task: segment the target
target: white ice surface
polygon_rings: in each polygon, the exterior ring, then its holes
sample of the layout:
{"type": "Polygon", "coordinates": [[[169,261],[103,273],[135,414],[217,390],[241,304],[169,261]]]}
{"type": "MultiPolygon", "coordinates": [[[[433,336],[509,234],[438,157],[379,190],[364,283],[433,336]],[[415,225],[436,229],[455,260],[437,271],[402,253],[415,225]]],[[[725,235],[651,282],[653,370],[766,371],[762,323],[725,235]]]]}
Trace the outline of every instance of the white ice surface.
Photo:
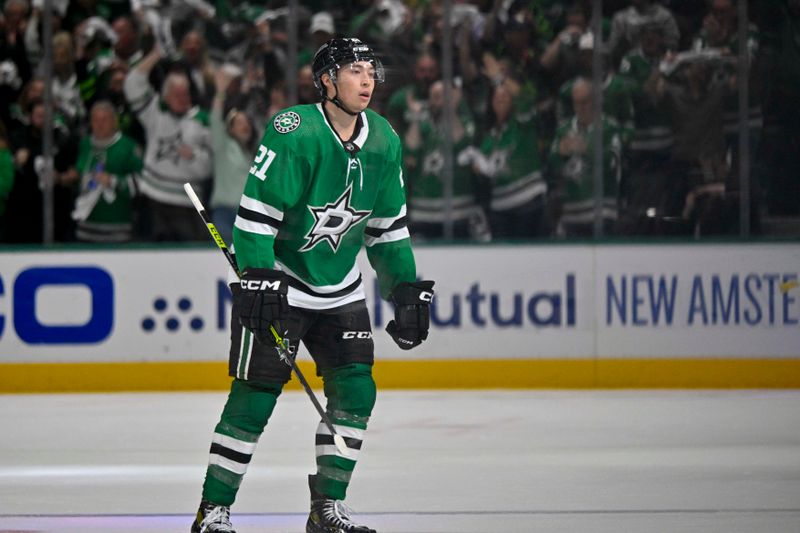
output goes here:
{"type": "MultiPolygon", "coordinates": [[[[361,520],[382,533],[607,532],[653,532],[800,533],[800,391],[505,391],[415,392],[381,391],[347,501],[361,520]]],[[[44,395],[0,395],[0,531],[93,532],[185,532],[197,506],[212,432],[226,397],[223,393],[44,395]]],[[[283,394],[257,451],[232,511],[238,533],[303,532],[308,503],[306,475],[314,470],[315,411],[303,392],[283,394]]]]}

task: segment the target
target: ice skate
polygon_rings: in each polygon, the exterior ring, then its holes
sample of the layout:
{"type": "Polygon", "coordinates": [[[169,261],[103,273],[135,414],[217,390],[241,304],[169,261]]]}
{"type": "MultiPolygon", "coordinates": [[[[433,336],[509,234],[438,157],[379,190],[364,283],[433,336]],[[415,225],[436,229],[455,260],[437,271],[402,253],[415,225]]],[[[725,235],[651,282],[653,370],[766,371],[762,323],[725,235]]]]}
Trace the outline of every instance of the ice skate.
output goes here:
{"type": "Polygon", "coordinates": [[[215,504],[207,501],[202,501],[198,510],[197,515],[191,527],[191,533],[235,533],[230,520],[230,511],[229,507],[215,504]]]}
{"type": "Polygon", "coordinates": [[[377,533],[374,529],[353,523],[350,517],[351,511],[342,501],[326,498],[316,493],[313,487],[314,476],[309,476],[309,484],[311,491],[311,511],[306,526],[306,533],[377,533]]]}

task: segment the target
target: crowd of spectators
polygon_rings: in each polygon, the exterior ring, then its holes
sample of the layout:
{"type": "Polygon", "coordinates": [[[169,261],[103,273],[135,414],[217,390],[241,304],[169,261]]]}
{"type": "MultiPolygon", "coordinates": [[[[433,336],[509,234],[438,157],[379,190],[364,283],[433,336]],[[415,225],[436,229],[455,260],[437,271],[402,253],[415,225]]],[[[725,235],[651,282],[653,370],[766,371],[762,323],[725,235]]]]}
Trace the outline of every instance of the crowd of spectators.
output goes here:
{"type": "MultiPolygon", "coordinates": [[[[317,102],[310,63],[317,46],[336,35],[359,37],[374,47],[387,69],[387,82],[377,87],[372,107],[386,116],[402,139],[412,235],[418,239],[452,238],[476,241],[593,236],[596,220],[595,165],[602,164],[601,224],[605,235],[719,235],[739,232],[739,27],[736,0],[605,0],[600,38],[592,34],[589,0],[453,0],[448,33],[441,0],[299,1],[297,54],[289,54],[289,11],[285,2],[178,0],[54,0],[52,29],[43,28],[41,0],[4,0],[0,22],[0,188],[0,243],[42,243],[45,162],[42,156],[44,109],[43,34],[52,34],[54,239],[60,242],[188,241],[208,238],[181,187],[186,180],[205,199],[224,238],[229,241],[243,184],[269,117],[290,103],[289,84],[298,103],[317,102]],[[445,34],[453,41],[453,85],[446,88],[440,63],[445,34]],[[595,110],[592,79],[602,79],[603,107],[595,110]],[[592,76],[595,45],[601,42],[602,76],[592,76]],[[602,155],[595,158],[593,145],[597,129],[602,129],[602,155]]],[[[800,218],[800,0],[750,2],[746,47],[749,61],[748,138],[752,228],[758,234],[764,215],[800,218]]]]}

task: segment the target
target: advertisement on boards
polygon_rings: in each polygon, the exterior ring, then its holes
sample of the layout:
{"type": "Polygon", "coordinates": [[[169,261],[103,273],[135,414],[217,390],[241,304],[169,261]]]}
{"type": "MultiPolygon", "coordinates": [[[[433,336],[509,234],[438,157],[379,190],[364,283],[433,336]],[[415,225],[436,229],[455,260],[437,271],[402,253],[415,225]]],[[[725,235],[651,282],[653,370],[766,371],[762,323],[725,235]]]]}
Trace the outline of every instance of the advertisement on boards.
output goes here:
{"type": "MultiPolygon", "coordinates": [[[[392,306],[376,297],[377,281],[364,256],[359,259],[372,320],[377,356],[384,359],[582,359],[601,357],[705,358],[709,357],[800,358],[800,247],[796,245],[737,245],[695,246],[481,246],[417,247],[418,277],[437,281],[430,339],[416,350],[405,352],[397,348],[383,330],[392,316],[392,306]]],[[[144,250],[0,253],[0,362],[68,362],[225,360],[228,349],[230,309],[227,264],[216,249],[144,250]]]]}

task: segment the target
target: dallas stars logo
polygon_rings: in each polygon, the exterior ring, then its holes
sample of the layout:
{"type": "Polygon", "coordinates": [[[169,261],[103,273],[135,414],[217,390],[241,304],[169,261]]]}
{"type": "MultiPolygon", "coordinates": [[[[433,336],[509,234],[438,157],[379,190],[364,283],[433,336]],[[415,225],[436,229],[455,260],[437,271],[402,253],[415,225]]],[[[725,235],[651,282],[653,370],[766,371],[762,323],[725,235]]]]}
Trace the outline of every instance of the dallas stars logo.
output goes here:
{"type": "Polygon", "coordinates": [[[357,211],[350,204],[352,189],[352,184],[336,201],[321,207],[308,206],[315,220],[314,225],[305,237],[308,242],[299,250],[303,252],[308,251],[321,242],[326,241],[336,253],[341,241],[350,229],[369,215],[371,211],[357,211]]]}
{"type": "Polygon", "coordinates": [[[276,117],[273,124],[275,128],[279,133],[284,134],[291,132],[298,128],[301,122],[301,117],[295,112],[289,111],[281,114],[276,117]]]}
{"type": "Polygon", "coordinates": [[[158,145],[156,155],[156,159],[159,160],[170,159],[176,166],[179,162],[180,157],[178,148],[182,143],[182,132],[178,131],[174,135],[170,136],[162,137],[158,139],[158,145]]]}

